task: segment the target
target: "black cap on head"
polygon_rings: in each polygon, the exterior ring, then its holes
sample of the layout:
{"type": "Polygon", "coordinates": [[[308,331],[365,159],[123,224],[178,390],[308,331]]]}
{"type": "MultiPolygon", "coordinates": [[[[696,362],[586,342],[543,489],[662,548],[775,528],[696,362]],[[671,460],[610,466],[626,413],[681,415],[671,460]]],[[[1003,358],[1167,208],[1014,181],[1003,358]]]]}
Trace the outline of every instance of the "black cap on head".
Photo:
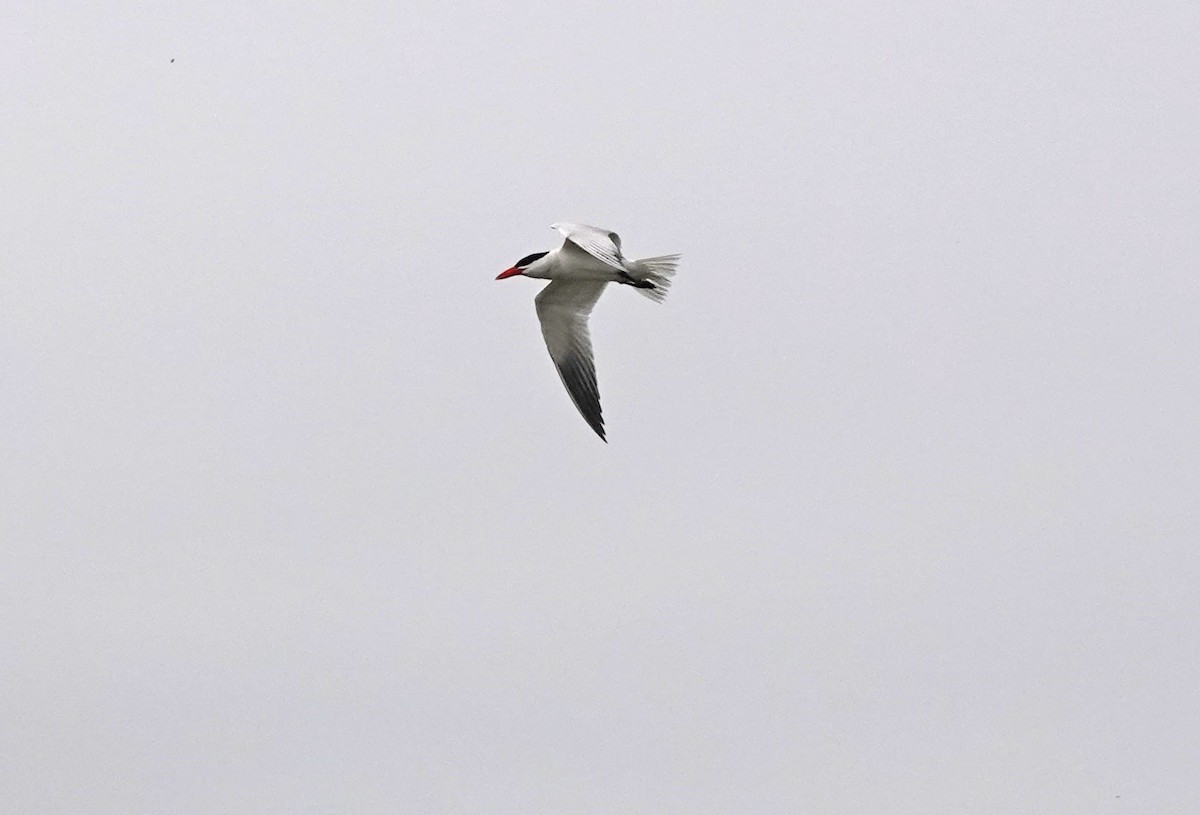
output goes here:
{"type": "Polygon", "coordinates": [[[520,268],[522,269],[549,253],[544,251],[531,254],[524,257],[515,264],[514,263],[515,268],[520,268]]]}

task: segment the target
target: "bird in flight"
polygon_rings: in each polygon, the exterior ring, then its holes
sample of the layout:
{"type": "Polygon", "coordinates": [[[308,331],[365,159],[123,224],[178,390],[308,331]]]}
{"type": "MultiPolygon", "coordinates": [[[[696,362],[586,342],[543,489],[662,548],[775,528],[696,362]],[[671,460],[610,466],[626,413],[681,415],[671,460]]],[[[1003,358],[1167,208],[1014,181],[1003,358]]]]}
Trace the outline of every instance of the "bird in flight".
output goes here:
{"type": "Polygon", "coordinates": [[[677,254],[630,260],[623,257],[620,238],[615,232],[582,224],[558,223],[551,226],[566,238],[558,249],[528,255],[497,276],[497,280],[519,275],[552,281],[534,299],[545,343],[567,392],[584,419],[602,440],[606,440],[587,319],[606,285],[611,282],[631,286],[655,302],[663,302],[680,258],[677,254]]]}

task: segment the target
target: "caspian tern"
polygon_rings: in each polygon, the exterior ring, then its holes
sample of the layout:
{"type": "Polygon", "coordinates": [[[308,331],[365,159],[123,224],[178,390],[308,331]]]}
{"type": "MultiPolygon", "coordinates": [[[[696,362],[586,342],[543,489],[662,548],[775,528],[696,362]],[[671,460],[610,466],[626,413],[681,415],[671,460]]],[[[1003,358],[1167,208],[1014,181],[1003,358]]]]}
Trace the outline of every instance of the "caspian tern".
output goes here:
{"type": "Polygon", "coordinates": [[[590,313],[607,284],[611,282],[632,286],[655,302],[663,302],[680,258],[677,254],[630,260],[623,257],[620,238],[615,232],[595,227],[569,223],[558,223],[551,226],[566,238],[558,249],[530,254],[499,275],[497,280],[519,275],[552,281],[534,299],[546,345],[566,389],[583,418],[602,440],[606,441],[587,320],[590,313]]]}

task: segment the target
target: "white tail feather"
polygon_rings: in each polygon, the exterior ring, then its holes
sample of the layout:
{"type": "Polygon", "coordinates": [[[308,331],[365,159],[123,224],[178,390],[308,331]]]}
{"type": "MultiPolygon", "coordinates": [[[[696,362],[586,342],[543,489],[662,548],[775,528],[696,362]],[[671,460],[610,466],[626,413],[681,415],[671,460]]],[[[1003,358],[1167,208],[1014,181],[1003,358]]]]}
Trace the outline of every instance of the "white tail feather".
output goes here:
{"type": "Polygon", "coordinates": [[[649,281],[654,287],[638,288],[638,292],[656,302],[662,302],[665,298],[677,269],[681,255],[677,254],[668,255],[645,258],[633,261],[629,265],[633,267],[634,275],[638,280],[649,281]]]}

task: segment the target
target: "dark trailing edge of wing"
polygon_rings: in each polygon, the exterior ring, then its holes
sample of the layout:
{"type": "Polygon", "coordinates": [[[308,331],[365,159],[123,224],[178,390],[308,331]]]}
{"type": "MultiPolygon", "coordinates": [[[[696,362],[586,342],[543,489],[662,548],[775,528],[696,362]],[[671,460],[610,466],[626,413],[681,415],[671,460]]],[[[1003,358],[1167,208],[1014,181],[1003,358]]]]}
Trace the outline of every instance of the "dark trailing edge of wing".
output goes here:
{"type": "Polygon", "coordinates": [[[601,439],[606,441],[602,414],[594,368],[583,355],[572,353],[557,366],[561,378],[575,405],[585,420],[601,439]]]}

